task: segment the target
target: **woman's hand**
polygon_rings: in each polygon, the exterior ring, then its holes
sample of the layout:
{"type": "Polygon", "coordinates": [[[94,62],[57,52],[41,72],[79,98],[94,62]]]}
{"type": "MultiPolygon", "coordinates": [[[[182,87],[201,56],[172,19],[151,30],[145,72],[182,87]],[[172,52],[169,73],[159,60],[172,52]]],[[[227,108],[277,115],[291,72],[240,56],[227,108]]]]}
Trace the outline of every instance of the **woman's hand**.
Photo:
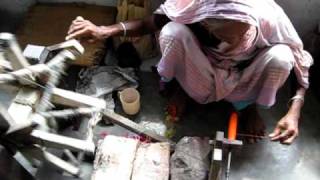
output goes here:
{"type": "Polygon", "coordinates": [[[280,143],[289,145],[293,143],[294,140],[298,137],[299,131],[299,121],[302,107],[303,107],[304,102],[304,98],[306,91],[307,90],[303,87],[299,87],[296,92],[296,94],[289,102],[291,101],[292,103],[288,112],[277,124],[277,125],[272,134],[269,135],[272,141],[280,141],[280,143]]]}
{"type": "Polygon", "coordinates": [[[111,36],[111,28],[99,26],[94,25],[93,23],[89,21],[84,19],[81,17],[77,17],[72,23],[69,29],[68,34],[66,38],[66,40],[75,39],[84,39],[89,41],[90,42],[94,42],[98,40],[103,40],[111,36]]]}
{"type": "Polygon", "coordinates": [[[299,128],[298,130],[299,122],[299,113],[292,113],[288,112],[288,114],[281,119],[277,124],[277,125],[272,134],[269,135],[272,141],[280,141],[280,143],[289,145],[293,143],[293,142],[297,137],[299,133],[299,128]]]}

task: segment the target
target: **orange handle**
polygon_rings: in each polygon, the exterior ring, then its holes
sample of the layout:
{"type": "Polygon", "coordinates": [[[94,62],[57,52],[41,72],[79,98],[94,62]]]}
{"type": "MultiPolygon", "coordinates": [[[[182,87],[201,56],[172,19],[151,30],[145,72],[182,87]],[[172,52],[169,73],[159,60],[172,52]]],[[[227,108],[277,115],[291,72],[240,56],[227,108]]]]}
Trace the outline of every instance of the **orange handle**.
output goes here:
{"type": "Polygon", "coordinates": [[[231,115],[229,122],[228,135],[228,139],[231,140],[236,140],[237,133],[238,119],[238,114],[235,112],[234,111],[231,115]]]}

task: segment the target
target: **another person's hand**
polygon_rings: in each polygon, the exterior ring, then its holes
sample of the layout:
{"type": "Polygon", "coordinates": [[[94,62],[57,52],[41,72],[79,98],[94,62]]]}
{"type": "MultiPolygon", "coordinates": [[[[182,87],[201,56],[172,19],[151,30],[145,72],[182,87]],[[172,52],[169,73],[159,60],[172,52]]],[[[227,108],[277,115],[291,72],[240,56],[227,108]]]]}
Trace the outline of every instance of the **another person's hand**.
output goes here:
{"type": "Polygon", "coordinates": [[[90,42],[94,42],[98,40],[102,40],[107,38],[111,35],[108,34],[108,31],[104,30],[103,27],[100,27],[95,25],[91,22],[82,18],[83,17],[77,17],[72,23],[69,29],[68,34],[66,38],[66,40],[74,39],[87,40],[90,42]]]}
{"type": "Polygon", "coordinates": [[[296,114],[289,113],[281,119],[277,124],[277,125],[272,134],[269,135],[272,141],[280,141],[280,143],[289,145],[293,143],[293,142],[297,137],[299,133],[299,128],[298,130],[299,122],[299,116],[300,115],[296,114]]]}

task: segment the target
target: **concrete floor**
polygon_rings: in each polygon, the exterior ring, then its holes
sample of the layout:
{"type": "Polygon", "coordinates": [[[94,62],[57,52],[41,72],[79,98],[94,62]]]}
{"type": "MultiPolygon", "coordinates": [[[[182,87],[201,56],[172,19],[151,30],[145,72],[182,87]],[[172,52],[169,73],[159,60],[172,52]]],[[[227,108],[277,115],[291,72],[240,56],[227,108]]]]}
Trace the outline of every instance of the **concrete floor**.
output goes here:
{"type": "MultiPolygon", "coordinates": [[[[320,122],[316,120],[320,118],[319,103],[312,94],[309,93],[306,99],[306,103],[303,112],[300,131],[300,135],[293,145],[287,146],[267,140],[263,140],[255,144],[245,144],[243,148],[234,152],[233,155],[230,180],[288,180],[302,180],[306,179],[311,180],[316,180],[320,179],[320,130],[320,122]]],[[[190,108],[177,126],[177,131],[174,139],[177,140],[184,136],[208,136],[213,137],[216,130],[226,130],[227,122],[231,108],[229,103],[215,103],[207,105],[201,105],[190,108]]],[[[145,72],[141,74],[142,83],[140,91],[142,96],[142,106],[140,114],[133,118],[134,121],[153,126],[163,128],[162,123],[164,119],[164,108],[167,101],[158,94],[158,86],[155,75],[149,72],[145,72]]],[[[279,92],[278,102],[272,109],[259,111],[267,126],[267,132],[271,132],[277,122],[286,111],[286,104],[288,97],[288,88],[284,88],[279,92]]],[[[38,178],[47,180],[66,179],[76,179],[71,177],[62,177],[47,167],[40,171],[38,178]]],[[[99,132],[122,135],[127,134],[127,131],[115,126],[113,127],[100,127],[99,132]]],[[[84,171],[87,175],[82,179],[88,179],[91,170],[89,164],[85,164],[84,171]]]]}
{"type": "MultiPolygon", "coordinates": [[[[300,135],[293,145],[289,146],[282,145],[267,140],[263,140],[255,144],[245,144],[243,148],[234,152],[232,161],[231,172],[231,180],[296,180],[316,180],[320,179],[320,124],[320,120],[319,102],[310,91],[306,98],[306,102],[302,114],[302,119],[300,129],[300,135]]],[[[176,128],[176,134],[173,139],[178,140],[184,136],[206,136],[213,137],[216,130],[226,130],[227,122],[231,108],[228,103],[221,102],[204,105],[200,105],[189,107],[186,114],[176,128]]],[[[152,72],[143,72],[141,75],[141,87],[140,91],[142,96],[141,103],[142,105],[140,114],[135,117],[130,117],[135,121],[141,123],[157,130],[163,133],[165,126],[163,125],[164,115],[164,108],[167,100],[160,96],[158,92],[158,87],[157,78],[152,72]]],[[[286,103],[288,98],[288,88],[283,88],[278,95],[278,101],[276,105],[269,110],[261,110],[259,111],[267,126],[267,132],[271,132],[277,122],[285,113],[287,108],[286,103]]],[[[42,180],[64,180],[79,179],[69,176],[61,176],[61,173],[57,171],[52,167],[46,165],[38,170],[37,179],[42,180]]],[[[104,134],[128,135],[128,131],[117,126],[99,126],[96,130],[97,137],[104,134]]],[[[81,167],[84,173],[82,179],[89,179],[92,168],[90,163],[93,159],[90,159],[81,167]]],[[[7,101],[2,98],[2,102],[7,101]]]]}
{"type": "MultiPolygon", "coordinates": [[[[319,152],[320,144],[320,124],[317,120],[320,114],[318,109],[319,103],[314,97],[313,95],[309,94],[306,99],[306,103],[302,115],[302,119],[300,127],[300,136],[291,146],[287,146],[265,140],[256,144],[246,145],[238,152],[234,153],[234,157],[232,165],[232,172],[231,179],[253,180],[257,179],[262,180],[284,180],[288,179],[295,180],[302,180],[306,179],[311,180],[316,180],[320,179],[320,150],[319,152]]],[[[281,94],[279,95],[280,101],[276,106],[269,110],[264,110],[260,111],[261,114],[266,123],[268,132],[271,132],[279,118],[285,113],[286,108],[286,99],[282,98],[285,95],[281,94]]]]}
{"type": "MultiPolygon", "coordinates": [[[[233,153],[232,167],[230,180],[288,180],[302,180],[306,179],[311,180],[316,180],[320,179],[320,123],[317,119],[320,119],[319,103],[310,91],[306,98],[306,102],[302,114],[302,119],[300,127],[300,137],[290,146],[283,145],[267,140],[263,140],[255,144],[245,144],[243,148],[233,153]]],[[[226,130],[227,122],[231,108],[229,103],[221,103],[215,103],[207,105],[201,105],[190,107],[180,123],[177,128],[177,133],[174,139],[177,140],[184,136],[212,136],[216,130],[226,130]]],[[[152,75],[145,72],[142,76],[142,110],[138,120],[147,121],[163,121],[163,108],[166,102],[157,93],[157,83],[152,75]]],[[[277,104],[272,108],[268,110],[261,109],[259,112],[267,125],[267,133],[271,133],[277,121],[286,113],[288,96],[288,87],[287,85],[279,92],[277,104]]]]}
{"type": "MultiPolygon", "coordinates": [[[[284,180],[288,179],[295,180],[303,180],[301,179],[315,180],[320,179],[320,130],[320,122],[316,120],[319,119],[320,113],[318,109],[319,103],[310,92],[306,98],[306,102],[302,114],[302,119],[300,129],[300,135],[296,142],[291,146],[287,146],[265,140],[259,142],[255,144],[246,144],[241,150],[234,152],[232,164],[231,179],[242,180],[284,180]]],[[[207,105],[200,105],[196,107],[189,108],[186,114],[177,128],[176,140],[184,136],[212,136],[216,130],[225,130],[231,106],[226,103],[214,103],[207,105]]],[[[164,103],[162,98],[157,93],[157,84],[154,77],[146,73],[142,75],[142,110],[140,120],[150,120],[154,121],[163,120],[163,111],[164,103]]],[[[274,107],[269,110],[260,109],[260,113],[264,120],[267,126],[267,132],[272,132],[276,123],[287,111],[288,88],[283,88],[278,95],[278,102],[274,107]]]]}

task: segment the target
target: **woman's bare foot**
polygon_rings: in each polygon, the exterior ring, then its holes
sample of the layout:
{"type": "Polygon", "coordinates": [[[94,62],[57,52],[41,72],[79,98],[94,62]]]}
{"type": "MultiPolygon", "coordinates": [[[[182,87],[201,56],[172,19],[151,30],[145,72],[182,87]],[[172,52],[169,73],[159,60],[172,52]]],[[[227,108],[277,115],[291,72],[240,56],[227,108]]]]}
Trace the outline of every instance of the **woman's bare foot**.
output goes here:
{"type": "Polygon", "coordinates": [[[167,127],[167,129],[165,135],[166,137],[170,139],[175,136],[176,131],[176,127],[177,123],[181,120],[181,118],[184,114],[186,109],[187,101],[188,97],[181,87],[177,86],[178,87],[172,88],[175,90],[169,94],[167,94],[168,102],[168,103],[165,110],[166,117],[165,115],[165,123],[167,127]]]}
{"type": "Polygon", "coordinates": [[[240,130],[240,134],[242,129],[243,133],[244,134],[248,136],[244,136],[246,141],[247,141],[250,143],[254,143],[258,141],[260,139],[265,136],[265,130],[266,128],[263,120],[259,114],[257,110],[257,109],[256,105],[251,105],[246,108],[240,111],[239,116],[240,130]]]}
{"type": "Polygon", "coordinates": [[[187,104],[188,98],[187,94],[185,93],[181,87],[177,87],[177,88],[174,93],[172,93],[170,97],[168,99],[168,104],[166,109],[168,114],[169,115],[170,115],[172,122],[178,122],[185,112],[187,104]]]}

